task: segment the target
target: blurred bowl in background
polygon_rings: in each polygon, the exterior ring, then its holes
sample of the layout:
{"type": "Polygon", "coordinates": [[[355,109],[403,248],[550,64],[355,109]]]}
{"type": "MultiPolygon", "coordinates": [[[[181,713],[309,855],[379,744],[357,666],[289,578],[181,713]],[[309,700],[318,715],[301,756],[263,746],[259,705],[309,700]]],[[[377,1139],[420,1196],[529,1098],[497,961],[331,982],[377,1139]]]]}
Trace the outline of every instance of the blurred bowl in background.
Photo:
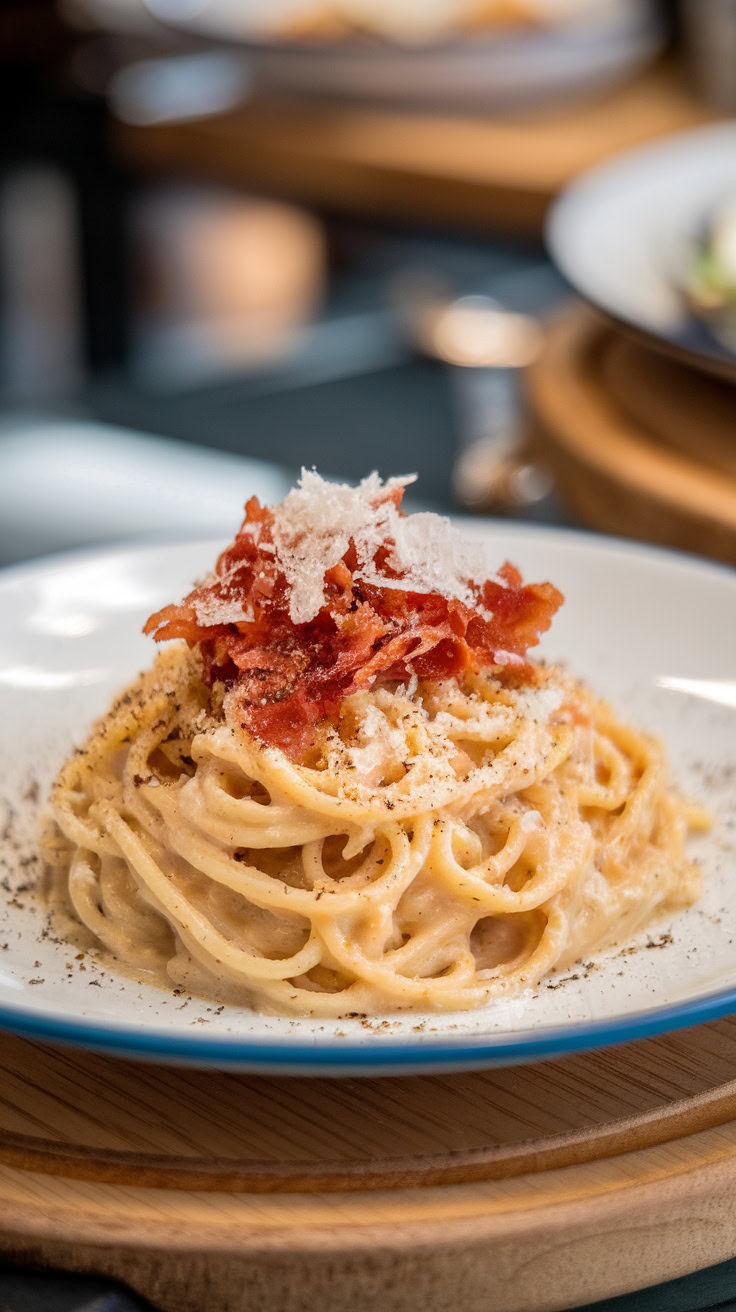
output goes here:
{"type": "Polygon", "coordinates": [[[575,290],[604,314],[655,348],[699,368],[736,382],[736,354],[717,339],[693,309],[686,289],[710,216],[729,195],[736,194],[736,123],[724,122],[676,136],[624,154],[596,168],[575,181],[554,206],[547,227],[548,244],[556,264],[575,290]]]}

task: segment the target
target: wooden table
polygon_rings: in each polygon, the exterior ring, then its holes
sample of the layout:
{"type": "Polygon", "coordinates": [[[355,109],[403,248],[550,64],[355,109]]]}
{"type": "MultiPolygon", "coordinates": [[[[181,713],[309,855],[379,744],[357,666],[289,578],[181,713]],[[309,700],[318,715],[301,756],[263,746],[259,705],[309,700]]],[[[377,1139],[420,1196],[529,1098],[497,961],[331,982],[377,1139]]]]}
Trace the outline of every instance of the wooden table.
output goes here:
{"type": "Polygon", "coordinates": [[[117,148],[128,163],[139,169],[215,179],[287,196],[309,203],[383,219],[461,224],[483,229],[493,225],[528,232],[539,231],[550,200],[577,174],[617,152],[711,121],[715,114],[688,94],[676,69],[663,63],[623,88],[595,102],[524,118],[492,119],[301,102],[282,103],[259,100],[231,113],[196,120],[148,126],[117,125],[117,148]]]}

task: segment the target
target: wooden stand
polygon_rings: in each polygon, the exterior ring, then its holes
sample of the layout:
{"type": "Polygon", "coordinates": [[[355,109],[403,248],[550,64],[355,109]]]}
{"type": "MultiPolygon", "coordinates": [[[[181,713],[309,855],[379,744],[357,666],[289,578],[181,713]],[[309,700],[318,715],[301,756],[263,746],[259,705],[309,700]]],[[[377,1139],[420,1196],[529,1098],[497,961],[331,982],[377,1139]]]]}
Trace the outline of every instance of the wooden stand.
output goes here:
{"type": "Polygon", "coordinates": [[[543,355],[527,375],[526,388],[532,422],[532,443],[540,460],[551,468],[560,496],[580,519],[592,527],[707,555],[736,565],[736,386],[700,374],[683,365],[660,357],[627,339],[585,307],[577,306],[552,325],[543,355]]]}
{"type": "Polygon", "coordinates": [[[133,1064],[4,1037],[0,1050],[0,1250],[4,1258],[120,1277],[166,1312],[298,1312],[319,1307],[326,1312],[444,1312],[461,1304],[466,1312],[551,1312],[682,1275],[736,1255],[736,1018],[664,1038],[534,1066],[443,1077],[348,1081],[265,1079],[133,1064]]]}

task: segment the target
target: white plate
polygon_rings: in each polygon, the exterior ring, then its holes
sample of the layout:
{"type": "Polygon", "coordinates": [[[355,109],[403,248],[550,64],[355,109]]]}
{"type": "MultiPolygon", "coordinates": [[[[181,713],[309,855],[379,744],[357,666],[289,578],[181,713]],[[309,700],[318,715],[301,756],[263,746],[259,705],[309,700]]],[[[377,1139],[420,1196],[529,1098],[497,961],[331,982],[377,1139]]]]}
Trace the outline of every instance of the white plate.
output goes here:
{"type": "Polygon", "coordinates": [[[48,936],[44,908],[27,885],[32,876],[38,813],[55,770],[118,688],[153,658],[153,644],[139,633],[144,618],[208,569],[218,547],[212,542],[71,555],[18,568],[0,576],[0,793],[9,813],[1,854],[7,868],[0,908],[0,1025],[17,1032],[150,1059],[246,1069],[317,1074],[402,1073],[527,1060],[663,1031],[736,1010],[736,860],[736,572],[681,556],[570,532],[464,522],[465,529],[486,539],[492,562],[510,557],[530,579],[552,579],[568,598],[542,648],[547,656],[565,660],[637,723],[664,735],[681,785],[712,807],[718,819],[713,834],[692,844],[706,871],[705,896],[697,906],[639,937],[635,954],[608,953],[591,972],[569,972],[550,987],[467,1014],[405,1016],[369,1027],[357,1021],[314,1021],[264,1017],[230,1005],[218,1015],[208,1003],[174,996],[118,975],[105,964],[77,963],[70,948],[48,936]],[[667,945],[647,951],[648,941],[667,945]]]}
{"type": "Polygon", "coordinates": [[[587,16],[569,22],[521,29],[490,26],[469,35],[442,34],[435,40],[399,43],[374,37],[350,37],[329,41],[278,38],[278,14],[294,8],[288,2],[275,10],[273,2],[243,4],[241,0],[211,0],[205,5],[195,5],[186,17],[172,0],[147,0],[149,12],[164,20],[219,40],[241,42],[253,58],[255,72],[263,84],[305,94],[410,106],[443,106],[501,112],[601,93],[648,62],[664,44],[665,28],[658,6],[650,0],[600,0],[587,16]]]}
{"type": "Polygon", "coordinates": [[[736,124],[728,122],[697,130],[622,155],[584,175],[566,191],[551,211],[547,228],[548,247],[559,268],[578,293],[615,320],[644,336],[651,346],[683,358],[699,368],[736,379],[736,359],[689,310],[682,290],[687,278],[687,263],[713,209],[723,198],[736,193],[736,124]]]}

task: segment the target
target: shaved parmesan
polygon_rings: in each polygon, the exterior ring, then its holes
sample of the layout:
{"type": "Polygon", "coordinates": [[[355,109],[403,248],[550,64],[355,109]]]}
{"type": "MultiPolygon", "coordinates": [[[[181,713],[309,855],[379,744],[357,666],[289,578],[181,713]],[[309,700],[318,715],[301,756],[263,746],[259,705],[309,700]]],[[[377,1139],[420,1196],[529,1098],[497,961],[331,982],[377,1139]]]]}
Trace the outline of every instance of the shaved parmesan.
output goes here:
{"type": "Polygon", "coordinates": [[[223,599],[211,594],[204,594],[193,601],[197,623],[208,626],[244,622],[253,622],[254,614],[251,608],[244,605],[242,600],[236,597],[231,600],[223,599]]]}
{"type": "Polygon", "coordinates": [[[453,598],[470,607],[477,606],[477,595],[470,586],[471,580],[484,581],[491,576],[504,587],[505,581],[490,573],[485,548],[465,538],[446,518],[429,512],[402,516],[391,497],[413,480],[414,476],[389,479],[385,484],[374,471],[356,487],[324,481],[316,472],[304,470],[298,485],[274,511],[272,535],[278,563],[286,578],[290,596],[290,617],[295,624],[311,621],[325,602],[325,574],[342,560],[352,541],[358,561],[353,577],[375,586],[453,598]],[[377,564],[375,558],[382,546],[386,549],[384,566],[377,564]]]}

